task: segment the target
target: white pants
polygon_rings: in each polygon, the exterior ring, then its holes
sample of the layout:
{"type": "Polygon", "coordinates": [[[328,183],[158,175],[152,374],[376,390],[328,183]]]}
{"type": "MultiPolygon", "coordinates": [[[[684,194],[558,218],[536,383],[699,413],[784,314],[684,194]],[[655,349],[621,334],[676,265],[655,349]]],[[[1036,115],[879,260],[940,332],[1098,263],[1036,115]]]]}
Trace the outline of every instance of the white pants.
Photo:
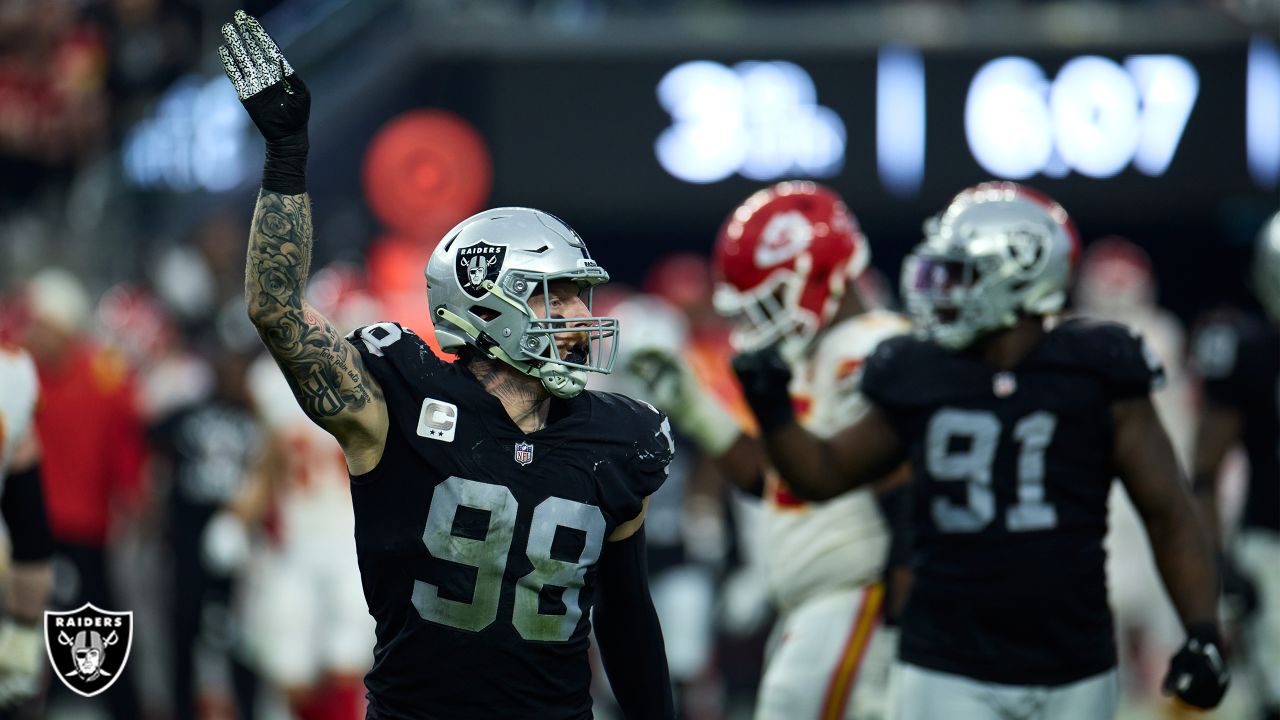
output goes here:
{"type": "Polygon", "coordinates": [[[1280,704],[1280,535],[1264,531],[1243,530],[1237,538],[1233,553],[1240,567],[1254,582],[1258,591],[1259,608],[1244,628],[1246,635],[1244,645],[1245,657],[1249,670],[1256,675],[1259,694],[1267,705],[1280,704]]]}
{"type": "Polygon", "coordinates": [[[1109,720],[1115,717],[1118,699],[1118,673],[1113,670],[1066,685],[1052,687],[1007,685],[985,682],[957,675],[934,671],[900,662],[893,667],[892,690],[892,720],[1109,720]]]}
{"type": "Polygon", "coordinates": [[[267,551],[259,556],[252,571],[246,606],[247,645],[259,670],[275,684],[285,688],[306,687],[315,683],[326,673],[356,675],[364,673],[372,664],[372,653],[375,642],[374,623],[364,600],[353,544],[349,547],[344,544],[326,551],[286,554],[267,551]]]}
{"type": "Polygon", "coordinates": [[[712,615],[714,596],[712,579],[707,571],[690,564],[663,570],[650,579],[651,592],[663,631],[666,653],[671,677],[674,682],[689,682],[705,669],[710,660],[713,637],[712,615]]]}
{"type": "Polygon", "coordinates": [[[877,583],[864,588],[836,591],[812,598],[784,615],[779,622],[761,684],[755,715],[756,720],[884,720],[887,702],[888,676],[896,651],[897,633],[882,626],[883,586],[877,583]]]}

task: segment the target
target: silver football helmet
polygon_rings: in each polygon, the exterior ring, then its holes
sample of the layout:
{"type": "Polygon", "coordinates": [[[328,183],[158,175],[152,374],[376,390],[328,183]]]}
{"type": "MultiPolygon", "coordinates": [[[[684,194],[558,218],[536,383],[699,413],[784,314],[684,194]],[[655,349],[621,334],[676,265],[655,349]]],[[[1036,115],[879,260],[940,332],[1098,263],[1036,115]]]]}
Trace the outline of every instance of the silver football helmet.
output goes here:
{"type": "Polygon", "coordinates": [[[1267,312],[1275,321],[1280,321],[1280,210],[1270,216],[1261,229],[1257,241],[1257,247],[1252,269],[1254,289],[1267,312]]]}
{"type": "Polygon", "coordinates": [[[1062,309],[1079,242],[1075,227],[1061,206],[1043,195],[1012,182],[988,182],[964,190],[938,215],[924,223],[925,239],[904,262],[901,288],[917,331],[950,350],[962,349],[987,332],[1013,325],[1022,314],[1041,315],[1057,313],[1062,309]]]}
{"type": "Polygon", "coordinates": [[[590,312],[592,287],[609,281],[608,273],[591,258],[581,237],[561,220],[545,212],[528,208],[508,207],[483,211],[465,220],[448,232],[435,249],[427,265],[428,300],[440,348],[452,352],[468,345],[527,374],[539,378],[548,391],[559,397],[575,397],[586,385],[586,372],[611,373],[617,350],[616,342],[602,342],[616,336],[619,327],[615,317],[560,317],[551,313],[549,302],[540,316],[530,307],[529,300],[536,292],[550,298],[549,282],[565,278],[576,283],[590,312]],[[556,340],[568,333],[587,337],[585,352],[562,354],[556,340]]]}

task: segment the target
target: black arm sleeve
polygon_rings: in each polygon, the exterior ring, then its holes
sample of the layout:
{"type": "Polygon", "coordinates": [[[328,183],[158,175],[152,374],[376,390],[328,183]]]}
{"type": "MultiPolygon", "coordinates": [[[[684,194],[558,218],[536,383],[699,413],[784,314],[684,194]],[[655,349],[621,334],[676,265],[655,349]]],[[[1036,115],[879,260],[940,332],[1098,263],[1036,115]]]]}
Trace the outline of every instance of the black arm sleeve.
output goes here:
{"type": "Polygon", "coordinates": [[[630,720],[668,720],[674,718],[674,704],[662,632],[648,586],[645,556],[644,525],[633,535],[623,540],[606,543],[598,567],[599,594],[594,611],[595,630],[604,667],[624,717],[630,720]]]}
{"type": "Polygon", "coordinates": [[[0,498],[0,513],[4,517],[11,540],[13,561],[19,563],[28,563],[46,561],[52,556],[53,541],[48,522],[42,488],[40,469],[38,464],[29,469],[10,475],[4,482],[3,494],[0,498]]]}
{"type": "Polygon", "coordinates": [[[885,621],[887,625],[894,626],[898,625],[899,618],[896,613],[903,605],[906,588],[900,586],[895,580],[895,571],[909,570],[913,540],[911,517],[911,484],[905,484],[877,494],[876,499],[890,532],[890,542],[884,570],[885,600],[885,621]]]}

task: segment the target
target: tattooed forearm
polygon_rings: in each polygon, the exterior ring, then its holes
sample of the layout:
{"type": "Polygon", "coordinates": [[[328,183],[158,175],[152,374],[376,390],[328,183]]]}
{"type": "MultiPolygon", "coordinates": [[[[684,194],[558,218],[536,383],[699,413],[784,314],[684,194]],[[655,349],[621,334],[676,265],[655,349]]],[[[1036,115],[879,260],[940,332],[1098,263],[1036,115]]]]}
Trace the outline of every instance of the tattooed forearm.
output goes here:
{"type": "Polygon", "coordinates": [[[318,421],[334,417],[345,411],[356,411],[383,398],[376,384],[370,382],[359,356],[326,319],[304,302],[303,293],[309,273],[313,235],[310,202],[307,194],[287,196],[263,190],[254,213],[246,264],[245,299],[249,314],[263,341],[282,369],[304,411],[318,421]]]}

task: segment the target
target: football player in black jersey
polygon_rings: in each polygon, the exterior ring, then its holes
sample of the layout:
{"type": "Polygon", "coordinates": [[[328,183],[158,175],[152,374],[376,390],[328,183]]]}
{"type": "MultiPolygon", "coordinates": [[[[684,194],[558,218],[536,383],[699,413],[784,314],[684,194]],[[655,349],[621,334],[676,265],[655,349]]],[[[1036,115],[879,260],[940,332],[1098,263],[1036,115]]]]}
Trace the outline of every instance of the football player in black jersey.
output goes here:
{"type": "Polygon", "coordinates": [[[1254,289],[1270,317],[1266,320],[1228,315],[1208,323],[1197,335],[1194,360],[1203,384],[1204,405],[1197,434],[1194,475],[1196,493],[1216,540],[1222,540],[1216,497],[1218,472],[1228,452],[1239,443],[1246,451],[1249,465],[1248,490],[1240,527],[1222,564],[1225,594],[1233,597],[1244,620],[1243,654],[1256,678],[1265,720],[1280,720],[1280,212],[1266,221],[1259,235],[1254,265],[1254,289]]]}
{"type": "Polygon", "coordinates": [[[902,287],[920,337],[889,338],[868,359],[861,387],[871,406],[853,425],[825,442],[795,423],[786,393],[787,367],[771,352],[737,357],[735,367],[764,433],[768,453],[796,491],[819,501],[874,480],[907,458],[912,462],[913,588],[902,617],[895,703],[901,720],[956,719],[1092,720],[1113,717],[1117,700],[1116,653],[1106,591],[1103,544],[1111,479],[1120,476],[1146,524],[1165,583],[1189,636],[1172,661],[1165,689],[1195,707],[1217,705],[1229,681],[1219,648],[1213,552],[1149,395],[1162,378],[1159,364],[1138,338],[1121,325],[1069,320],[1052,327],[1045,321],[1061,309],[1078,239],[1062,206],[1014,183],[986,183],[961,192],[941,214],[926,224],[926,237],[904,264],[902,287]]]}
{"type": "Polygon", "coordinates": [[[590,288],[608,280],[573,229],[543,211],[507,207],[470,217],[444,236],[428,264],[428,300],[441,346],[460,355],[457,362],[444,362],[412,331],[390,322],[359,329],[345,338],[303,298],[312,241],[311,209],[304,182],[310,97],[305,86],[255,19],[239,10],[224,28],[220,57],[249,114],[266,139],[267,157],[248,247],[245,294],[250,316],[307,414],[337,438],[345,454],[351,478],[360,579],[376,628],[373,668],[367,676],[370,719],[591,718],[588,636],[594,607],[595,631],[614,692],[627,718],[671,718],[672,701],[661,634],[644,575],[642,525],[647,497],[662,484],[673,449],[668,422],[657,410],[624,397],[584,391],[586,373],[610,371],[616,320],[590,316],[590,288]]]}

